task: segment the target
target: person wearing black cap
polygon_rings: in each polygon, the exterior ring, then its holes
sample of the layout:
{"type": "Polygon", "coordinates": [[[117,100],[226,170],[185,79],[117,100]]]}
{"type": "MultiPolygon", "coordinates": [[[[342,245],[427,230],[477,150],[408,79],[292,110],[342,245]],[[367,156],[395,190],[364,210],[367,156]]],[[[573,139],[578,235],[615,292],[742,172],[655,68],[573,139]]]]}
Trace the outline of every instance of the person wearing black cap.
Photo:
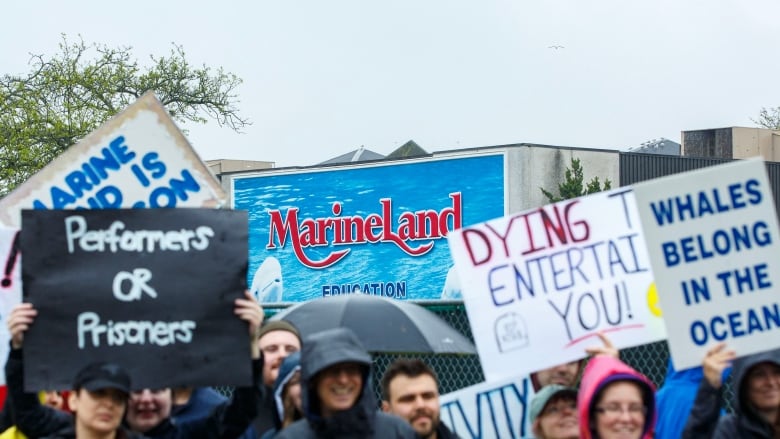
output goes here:
{"type": "Polygon", "coordinates": [[[308,439],[329,438],[394,439],[417,438],[416,433],[407,422],[396,416],[379,411],[371,382],[371,369],[372,359],[353,332],[346,328],[335,328],[309,336],[304,341],[301,356],[302,399],[304,417],[282,430],[275,439],[308,439]]]}
{"type": "MultiPolygon", "coordinates": [[[[253,384],[236,388],[229,403],[217,406],[207,418],[197,419],[182,423],[174,423],[170,417],[171,397],[171,389],[165,389],[158,392],[147,389],[133,391],[123,402],[121,415],[127,407],[126,422],[128,427],[149,437],[161,439],[177,439],[218,437],[223,438],[237,438],[243,434],[257,413],[259,399],[260,363],[260,353],[256,337],[263,319],[263,310],[253,297],[246,291],[246,298],[236,298],[234,312],[237,317],[247,322],[251,336],[250,345],[252,362],[253,384]],[[160,408],[152,412],[143,407],[142,396],[153,392],[159,393],[160,408]],[[153,414],[154,422],[139,422],[145,421],[153,414]]],[[[35,396],[35,407],[26,404],[20,407],[15,401],[25,399],[23,387],[23,363],[21,348],[24,333],[34,322],[37,312],[30,303],[22,303],[14,308],[6,321],[11,337],[12,347],[5,369],[10,398],[16,411],[17,425],[28,437],[54,436],[52,437],[74,437],[68,434],[58,435],[63,422],[73,424],[74,419],[58,418],[56,423],[49,423],[49,417],[38,417],[21,412],[23,408],[34,412],[40,404],[35,396]]],[[[105,413],[101,412],[97,417],[105,417],[105,413]]],[[[111,438],[124,436],[106,435],[111,438]]]]}
{"type": "MultiPolygon", "coordinates": [[[[104,362],[95,362],[87,365],[78,372],[74,380],[68,402],[74,414],[71,414],[41,404],[36,393],[24,392],[22,379],[7,379],[9,395],[15,410],[16,424],[27,437],[86,438],[99,438],[120,439],[137,437],[122,427],[121,423],[126,409],[132,382],[127,372],[118,365],[104,362]]],[[[23,333],[34,319],[35,311],[30,304],[23,303],[12,312],[8,321],[8,326],[11,333],[11,349],[6,367],[6,376],[22,378],[22,353],[21,349],[23,333]]]]}
{"type": "Polygon", "coordinates": [[[261,434],[276,427],[275,417],[276,409],[273,393],[276,380],[282,363],[285,358],[301,349],[301,341],[299,332],[295,326],[284,320],[267,321],[261,328],[257,338],[262,360],[262,374],[263,382],[260,387],[261,396],[258,416],[251,422],[256,433],[261,434]]]}

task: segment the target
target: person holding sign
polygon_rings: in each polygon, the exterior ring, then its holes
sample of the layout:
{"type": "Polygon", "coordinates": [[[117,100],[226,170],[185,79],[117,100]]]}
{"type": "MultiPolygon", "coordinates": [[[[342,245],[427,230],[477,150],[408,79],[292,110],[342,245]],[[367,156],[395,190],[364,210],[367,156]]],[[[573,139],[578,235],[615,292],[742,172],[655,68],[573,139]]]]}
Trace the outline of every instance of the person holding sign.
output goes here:
{"type": "Polygon", "coordinates": [[[575,387],[577,383],[584,360],[578,360],[570,362],[564,363],[550,368],[531,373],[530,376],[534,391],[538,391],[542,388],[551,385],[560,385],[570,387],[575,387]]]}
{"type": "MultiPolygon", "coordinates": [[[[130,392],[129,378],[124,400],[113,399],[122,408],[118,412],[120,421],[127,408],[126,423],[132,430],[152,438],[171,439],[204,438],[208,437],[237,438],[245,431],[257,413],[257,403],[260,397],[259,386],[261,373],[260,354],[256,339],[264,314],[259,304],[246,291],[245,298],[236,299],[234,311],[237,317],[247,322],[249,327],[253,378],[252,386],[236,388],[230,403],[217,407],[209,417],[179,424],[173,423],[170,417],[172,394],[170,389],[152,390],[146,389],[130,392]]],[[[78,414],[71,416],[52,415],[52,409],[39,404],[35,394],[23,392],[23,360],[21,352],[24,334],[34,323],[37,312],[31,303],[21,303],[11,311],[7,324],[11,337],[11,349],[5,371],[9,390],[9,397],[16,410],[17,424],[21,431],[30,437],[64,434],[60,437],[74,437],[69,432],[75,428],[78,434],[78,414]]],[[[96,417],[100,419],[109,417],[101,410],[96,417]]],[[[131,437],[127,435],[106,435],[110,438],[131,437]]]]}
{"type": "Polygon", "coordinates": [[[59,437],[102,438],[127,438],[133,436],[120,425],[127,406],[131,384],[129,375],[119,365],[102,362],[90,363],[79,371],[73,382],[73,388],[68,401],[74,415],[42,404],[35,393],[25,393],[22,388],[21,370],[22,356],[21,348],[23,333],[33,322],[36,312],[30,304],[22,303],[13,310],[8,319],[8,325],[11,336],[11,348],[6,367],[8,394],[15,411],[15,419],[19,430],[28,437],[36,437],[52,435],[59,437]]]}
{"type": "Polygon", "coordinates": [[[261,399],[258,416],[253,420],[252,425],[257,434],[262,434],[268,430],[276,427],[276,404],[274,398],[274,387],[283,361],[292,354],[300,351],[301,345],[300,333],[294,325],[284,320],[267,321],[261,328],[258,337],[258,346],[262,354],[262,374],[261,399]]]}
{"type": "MultiPolygon", "coordinates": [[[[568,438],[572,433],[572,426],[574,432],[572,437],[578,437],[579,426],[576,405],[578,380],[583,367],[587,360],[583,358],[531,373],[530,380],[535,394],[531,402],[532,407],[526,420],[527,424],[526,431],[533,432],[535,439],[550,438],[568,438]],[[544,406],[548,403],[548,398],[559,399],[568,396],[565,391],[561,394],[550,395],[551,389],[573,389],[574,425],[570,423],[569,413],[553,410],[551,414],[544,411],[544,406]]],[[[600,355],[609,356],[619,360],[619,351],[608,337],[602,332],[596,332],[596,336],[601,341],[601,345],[588,346],[584,352],[591,357],[600,355]]]]}
{"type": "Polygon", "coordinates": [[[653,437],[656,416],[655,399],[655,387],[649,379],[615,357],[608,355],[596,355],[588,363],[583,373],[578,400],[580,431],[580,437],[584,439],[649,439],[653,437]]]}
{"type": "Polygon", "coordinates": [[[683,438],[767,438],[771,439],[780,436],[780,348],[739,358],[733,362],[734,394],[733,413],[720,417],[722,388],[722,372],[729,365],[736,355],[734,351],[728,349],[724,343],[719,343],[707,351],[703,361],[704,377],[697,393],[695,403],[686,425],[683,438]]]}

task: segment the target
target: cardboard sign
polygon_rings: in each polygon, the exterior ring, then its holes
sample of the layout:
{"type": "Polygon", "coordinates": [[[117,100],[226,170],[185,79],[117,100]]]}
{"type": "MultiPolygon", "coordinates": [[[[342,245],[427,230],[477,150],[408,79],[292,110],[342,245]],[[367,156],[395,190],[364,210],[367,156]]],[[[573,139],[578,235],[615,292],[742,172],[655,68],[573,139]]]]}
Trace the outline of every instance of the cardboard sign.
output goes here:
{"type": "MultiPolygon", "coordinates": [[[[0,266],[3,270],[0,282],[0,322],[4,322],[0,326],[0,364],[5,364],[8,355],[9,343],[9,335],[6,323],[7,318],[14,306],[21,302],[22,289],[21,284],[21,255],[19,249],[19,229],[0,227],[0,266]]],[[[5,385],[5,374],[1,374],[0,379],[0,385],[5,385]]]]}
{"type": "Polygon", "coordinates": [[[725,342],[741,356],[780,347],[780,264],[778,260],[778,228],[774,203],[764,164],[762,160],[746,160],[650,181],[635,186],[638,209],[646,235],[651,262],[657,277],[657,285],[669,336],[670,351],[676,366],[681,369],[700,365],[708,348],[718,342],[725,342]]]}
{"type": "Polygon", "coordinates": [[[533,387],[529,378],[518,378],[514,379],[506,379],[495,382],[484,382],[440,396],[440,418],[449,428],[461,438],[500,439],[517,439],[533,437],[529,420],[529,412],[533,394],[533,387]]]}
{"type": "Polygon", "coordinates": [[[403,300],[461,300],[460,289],[448,274],[452,265],[446,237],[453,229],[505,215],[505,158],[504,153],[409,162],[405,161],[302,171],[278,171],[231,179],[233,208],[249,210],[250,232],[250,290],[263,303],[297,302],[357,292],[403,300]]]}
{"type": "Polygon", "coordinates": [[[653,278],[631,189],[622,188],[514,214],[453,232],[449,237],[450,247],[464,295],[464,300],[486,378],[489,382],[528,373],[585,357],[585,347],[601,345],[596,333],[604,331],[617,347],[628,347],[660,340],[665,337],[660,311],[655,307],[653,278]]]}
{"type": "Polygon", "coordinates": [[[29,208],[44,209],[171,207],[213,207],[224,205],[226,197],[219,184],[199,158],[157,99],[149,92],[119,114],[77,144],[69,148],[44,168],[0,201],[0,223],[17,228],[20,224],[20,210],[29,208]]]}
{"type": "Polygon", "coordinates": [[[122,209],[69,211],[23,210],[21,249],[25,257],[22,269],[24,298],[38,309],[38,317],[24,336],[25,386],[28,390],[67,389],[79,369],[93,360],[109,360],[128,368],[135,388],[158,388],[188,385],[246,385],[251,384],[248,325],[234,315],[234,299],[244,296],[247,261],[247,212],[206,209],[122,209]]]}

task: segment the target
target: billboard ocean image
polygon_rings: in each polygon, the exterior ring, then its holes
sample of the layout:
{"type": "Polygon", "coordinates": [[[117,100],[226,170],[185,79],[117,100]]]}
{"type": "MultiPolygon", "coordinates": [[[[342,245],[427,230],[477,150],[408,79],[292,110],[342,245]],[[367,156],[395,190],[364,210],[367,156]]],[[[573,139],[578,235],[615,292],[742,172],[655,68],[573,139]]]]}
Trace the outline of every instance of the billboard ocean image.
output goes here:
{"type": "Polygon", "coordinates": [[[445,235],[450,230],[505,215],[504,154],[488,155],[393,163],[374,166],[344,167],[238,177],[233,180],[233,208],[249,211],[249,284],[254,294],[263,302],[297,302],[324,296],[361,292],[404,300],[460,299],[457,291],[442,295],[448,270],[453,266],[445,235]]]}

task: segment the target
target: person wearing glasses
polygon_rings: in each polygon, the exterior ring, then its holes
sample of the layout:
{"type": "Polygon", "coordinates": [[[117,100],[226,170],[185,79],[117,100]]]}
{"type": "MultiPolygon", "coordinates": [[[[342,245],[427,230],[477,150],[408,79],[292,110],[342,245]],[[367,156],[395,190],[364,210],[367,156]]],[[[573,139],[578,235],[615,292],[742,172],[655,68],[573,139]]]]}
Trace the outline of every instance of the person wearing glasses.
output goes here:
{"type": "Polygon", "coordinates": [[[578,398],[580,437],[584,439],[649,439],[653,437],[656,418],[655,395],[655,386],[648,378],[613,356],[597,355],[590,360],[583,373],[578,398]]]}
{"type": "Polygon", "coordinates": [[[579,425],[577,417],[577,389],[557,384],[552,384],[541,388],[531,401],[529,416],[535,439],[579,439],[579,425]]]}

